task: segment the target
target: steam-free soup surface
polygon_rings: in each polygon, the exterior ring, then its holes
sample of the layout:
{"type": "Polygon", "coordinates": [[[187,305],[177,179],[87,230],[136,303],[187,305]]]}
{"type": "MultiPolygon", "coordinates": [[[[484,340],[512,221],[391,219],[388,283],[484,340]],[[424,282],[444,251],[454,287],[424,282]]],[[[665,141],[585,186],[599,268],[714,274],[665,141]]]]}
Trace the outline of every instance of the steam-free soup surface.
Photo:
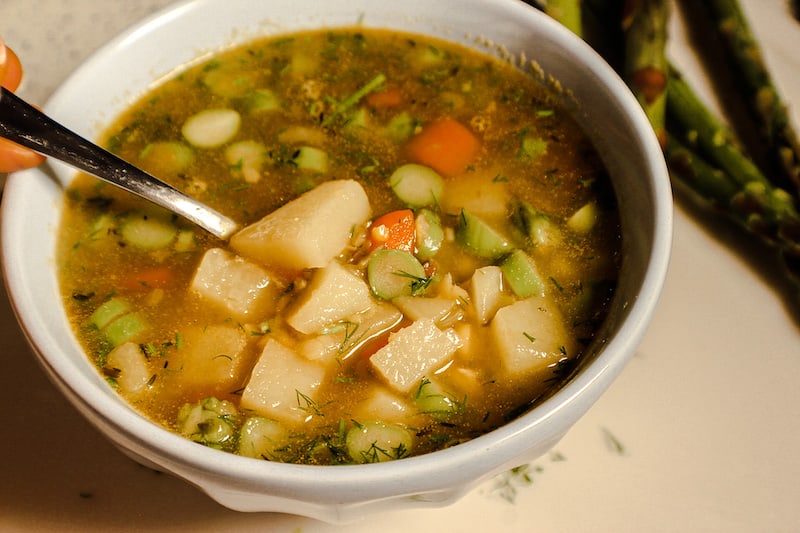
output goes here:
{"type": "Polygon", "coordinates": [[[591,144],[561,106],[532,77],[497,59],[451,44],[418,36],[360,29],[300,33],[253,42],[188,69],[145,96],[111,127],[104,139],[109,149],[246,225],[226,244],[169,214],[91,178],[80,176],[69,189],[60,234],[59,269],[64,301],[79,339],[109,385],[153,421],[201,444],[266,460],[319,464],[385,461],[433,451],[476,437],[518,416],[550,391],[574,368],[603,318],[615,284],[619,259],[618,219],[607,176],[591,144]]]}

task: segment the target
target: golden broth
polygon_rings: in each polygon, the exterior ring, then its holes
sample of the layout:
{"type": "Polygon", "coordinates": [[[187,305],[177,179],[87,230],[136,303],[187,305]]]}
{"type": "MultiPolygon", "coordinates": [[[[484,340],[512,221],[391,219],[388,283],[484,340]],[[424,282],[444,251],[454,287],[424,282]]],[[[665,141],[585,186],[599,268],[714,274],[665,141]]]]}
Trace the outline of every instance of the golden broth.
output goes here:
{"type": "MultiPolygon", "coordinates": [[[[302,268],[241,252],[248,247],[219,241],[186,223],[90,177],[80,176],[69,188],[60,234],[59,271],[64,300],[76,331],[91,360],[129,402],[154,421],[202,444],[269,460],[323,464],[378,461],[433,451],[481,435],[525,411],[569,372],[601,322],[617,279],[620,241],[618,219],[609,180],[590,142],[561,106],[533,78],[503,62],[456,45],[419,36],[361,29],[302,33],[252,42],[192,67],[143,97],[108,130],[104,143],[112,151],[244,224],[254,224],[286,203],[324,189],[331,179],[364,193],[369,216],[356,215],[363,202],[342,200],[342,194],[321,194],[321,205],[340,205],[343,218],[355,217],[329,265],[302,268]],[[300,310],[324,274],[344,275],[357,301],[368,287],[368,304],[318,326],[298,326],[300,310]],[[382,276],[377,252],[396,249],[411,266],[382,276]],[[438,337],[448,356],[427,355],[418,338],[438,337]],[[379,216],[410,210],[412,222],[380,224],[379,216]],[[398,184],[397,169],[409,164],[423,165],[411,168],[411,191],[398,184]],[[252,274],[263,281],[245,290],[227,278],[247,278],[252,274]],[[390,286],[399,276],[409,281],[398,296],[390,286]],[[387,228],[398,233],[400,242],[385,241],[387,228]],[[432,190],[429,201],[419,199],[419,188],[432,190]]],[[[297,240],[303,239],[304,222],[294,221],[297,240]]],[[[321,216],[312,208],[302,220],[321,216]]]]}

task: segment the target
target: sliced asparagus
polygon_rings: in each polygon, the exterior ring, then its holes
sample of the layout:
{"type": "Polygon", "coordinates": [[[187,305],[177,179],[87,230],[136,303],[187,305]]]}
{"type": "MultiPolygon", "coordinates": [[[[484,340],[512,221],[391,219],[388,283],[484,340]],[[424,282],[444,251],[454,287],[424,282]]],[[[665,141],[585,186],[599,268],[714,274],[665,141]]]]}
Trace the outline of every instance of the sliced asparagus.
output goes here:
{"type": "Polygon", "coordinates": [[[776,174],[773,180],[777,185],[796,188],[796,193],[800,194],[800,141],[788,115],[786,106],[776,86],[768,69],[760,46],[737,0],[706,0],[705,3],[712,18],[715,30],[721,38],[730,64],[743,91],[747,103],[776,174]]]}

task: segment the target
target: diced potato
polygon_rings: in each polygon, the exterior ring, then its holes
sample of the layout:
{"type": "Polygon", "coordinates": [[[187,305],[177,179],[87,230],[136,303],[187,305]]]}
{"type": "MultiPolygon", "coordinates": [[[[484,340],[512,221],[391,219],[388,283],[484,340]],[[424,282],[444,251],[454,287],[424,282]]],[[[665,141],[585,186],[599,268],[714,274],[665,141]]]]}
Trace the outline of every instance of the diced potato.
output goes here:
{"type": "Polygon", "coordinates": [[[461,340],[452,328],[444,331],[440,330],[431,319],[424,318],[414,322],[409,326],[391,335],[388,344],[376,352],[370,359],[371,366],[394,390],[401,392],[408,392],[416,386],[425,375],[430,374],[450,360],[455,352],[461,345],[461,340]]]}
{"type": "Polygon", "coordinates": [[[240,387],[244,379],[251,360],[246,351],[247,337],[240,327],[225,325],[211,325],[209,326],[191,326],[181,331],[182,340],[179,347],[169,359],[168,373],[166,379],[173,379],[185,388],[203,390],[208,394],[216,394],[227,393],[240,387]]]}
{"type": "Polygon", "coordinates": [[[469,283],[469,291],[471,296],[471,300],[477,317],[481,324],[486,324],[492,319],[496,311],[501,307],[503,299],[503,275],[501,267],[492,265],[476,269],[469,283]]]}
{"type": "Polygon", "coordinates": [[[300,422],[316,414],[317,395],[325,375],[325,367],[307,360],[277,341],[270,339],[266,344],[252,372],[241,398],[241,407],[253,411],[267,417],[290,423],[300,422]]]}
{"type": "Polygon", "coordinates": [[[507,217],[508,207],[511,197],[503,180],[497,180],[500,169],[488,169],[480,171],[463,173],[457,180],[449,180],[446,185],[444,193],[440,201],[441,208],[445,213],[456,214],[460,213],[462,209],[466,209],[475,215],[485,219],[489,222],[503,220],[507,217]]]}
{"type": "Polygon", "coordinates": [[[536,296],[515,303],[498,310],[489,327],[504,368],[511,374],[527,374],[542,371],[566,357],[575,355],[575,343],[567,332],[563,319],[555,306],[544,298],[536,296]]]}
{"type": "Polygon", "coordinates": [[[366,222],[370,218],[371,209],[365,192],[358,182],[351,180],[336,180],[326,182],[277,209],[257,222],[246,227],[232,237],[229,244],[242,255],[274,268],[290,271],[324,267],[347,246],[354,228],[366,222]]]}
{"type": "Polygon", "coordinates": [[[299,343],[296,348],[297,352],[308,359],[329,362],[337,359],[341,361],[346,359],[367,342],[395,327],[402,320],[403,316],[393,305],[376,301],[369,309],[357,315],[349,317],[341,322],[326,329],[320,334],[299,343]]]}
{"type": "Polygon", "coordinates": [[[146,357],[136,342],[126,342],[113,349],[107,356],[104,367],[114,378],[119,388],[120,393],[127,395],[134,395],[145,390],[152,374],[147,365],[146,357]]]}
{"type": "Polygon", "coordinates": [[[336,359],[340,354],[341,348],[346,339],[348,328],[343,325],[341,328],[333,328],[330,332],[326,332],[309,338],[298,343],[295,349],[298,354],[310,360],[327,362],[336,359]]]}
{"type": "Polygon", "coordinates": [[[481,374],[474,369],[465,367],[454,366],[449,368],[446,374],[448,380],[454,391],[457,391],[468,398],[474,394],[478,394],[481,387],[485,385],[481,374]]]}
{"type": "Polygon", "coordinates": [[[456,311],[456,303],[452,298],[431,297],[401,296],[392,300],[392,303],[396,305],[406,316],[412,320],[417,320],[421,318],[428,318],[433,320],[438,323],[449,317],[449,315],[456,311]]]}
{"type": "Polygon", "coordinates": [[[253,263],[219,248],[212,248],[205,253],[196,271],[190,286],[191,290],[225,310],[236,320],[253,320],[272,313],[279,294],[277,284],[266,270],[253,263]]]}
{"type": "Polygon", "coordinates": [[[358,403],[357,408],[352,417],[356,420],[380,420],[391,423],[403,423],[407,425],[414,425],[419,419],[415,409],[412,409],[408,402],[401,398],[397,394],[382,387],[375,387],[369,397],[358,403]]]}
{"type": "Polygon", "coordinates": [[[327,327],[348,317],[367,310],[374,305],[369,288],[365,282],[352,271],[336,261],[332,261],[324,268],[317,270],[312,277],[308,285],[292,307],[287,312],[287,323],[301,333],[308,334],[320,333],[327,327]]]}

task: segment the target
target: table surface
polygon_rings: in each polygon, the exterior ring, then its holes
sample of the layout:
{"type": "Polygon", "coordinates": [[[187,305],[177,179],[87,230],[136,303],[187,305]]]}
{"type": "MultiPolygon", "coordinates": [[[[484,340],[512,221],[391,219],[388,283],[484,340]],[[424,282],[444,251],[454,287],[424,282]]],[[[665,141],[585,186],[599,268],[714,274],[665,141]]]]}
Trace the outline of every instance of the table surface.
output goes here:
{"type": "MultiPolygon", "coordinates": [[[[800,379],[800,317],[784,284],[770,281],[780,277],[775,264],[750,259],[760,251],[738,239],[737,234],[678,199],[672,264],[660,306],[641,347],[614,385],[552,452],[528,466],[526,475],[507,473],[485,483],[454,505],[441,509],[395,512],[341,528],[293,516],[238,513],[225,509],[188,484],[134,464],[89,426],[49,383],[29,351],[4,294],[0,298],[0,403],[3,412],[0,427],[0,531],[43,529],[51,531],[139,531],[146,528],[179,531],[373,531],[377,522],[382,531],[628,531],[800,531],[800,403],[797,392],[800,379]]],[[[0,3],[0,34],[21,56],[28,76],[19,94],[41,105],[74,68],[119,31],[169,3],[165,0],[5,0],[0,3]]],[[[800,24],[790,18],[787,0],[742,0],[783,96],[798,107],[791,108],[793,122],[800,125],[800,24]]],[[[712,95],[681,20],[674,17],[669,52],[712,102],[712,95]]]]}

